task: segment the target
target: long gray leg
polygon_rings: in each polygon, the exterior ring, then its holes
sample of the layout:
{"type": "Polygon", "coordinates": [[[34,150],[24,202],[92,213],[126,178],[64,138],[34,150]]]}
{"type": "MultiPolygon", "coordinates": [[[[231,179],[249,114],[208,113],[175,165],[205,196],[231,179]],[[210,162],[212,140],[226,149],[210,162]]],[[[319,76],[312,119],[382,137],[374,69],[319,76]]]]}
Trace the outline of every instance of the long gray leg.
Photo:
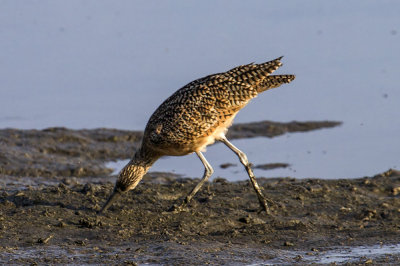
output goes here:
{"type": "Polygon", "coordinates": [[[205,168],[203,176],[201,180],[190,193],[185,199],[184,202],[185,203],[187,204],[193,197],[203,185],[209,178],[213,173],[214,171],[213,169],[204,156],[201,152],[196,152],[197,155],[203,164],[205,168]]]}
{"type": "Polygon", "coordinates": [[[241,162],[244,166],[248,174],[253,187],[258,196],[259,202],[263,210],[265,210],[267,214],[270,214],[266,198],[264,197],[255,177],[250,164],[245,153],[240,150],[231,143],[224,137],[220,139],[219,140],[232,150],[239,158],[241,162]]]}
{"type": "Polygon", "coordinates": [[[178,211],[182,210],[182,208],[186,206],[198,191],[209,178],[213,173],[214,171],[213,169],[204,156],[201,152],[196,152],[197,155],[203,164],[205,168],[203,176],[199,183],[195,186],[188,196],[185,198],[183,203],[178,207],[175,206],[171,209],[174,211],[178,211]]]}

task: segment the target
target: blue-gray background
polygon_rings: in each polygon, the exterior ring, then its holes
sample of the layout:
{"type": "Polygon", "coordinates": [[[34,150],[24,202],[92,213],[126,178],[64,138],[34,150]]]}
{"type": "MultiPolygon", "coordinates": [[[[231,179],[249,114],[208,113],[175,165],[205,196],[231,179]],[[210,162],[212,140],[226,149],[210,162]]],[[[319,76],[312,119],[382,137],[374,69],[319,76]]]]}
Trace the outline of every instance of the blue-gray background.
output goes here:
{"type": "MultiPolygon", "coordinates": [[[[254,163],[287,162],[292,165],[290,169],[256,173],[263,176],[289,175],[297,177],[323,177],[334,178],[370,175],[399,165],[400,144],[398,138],[400,130],[399,113],[400,93],[398,80],[400,76],[400,1],[231,1],[131,1],[71,0],[67,1],[45,0],[30,1],[0,0],[0,128],[42,128],[56,126],[83,128],[110,127],[124,129],[143,129],[150,115],[160,103],[177,89],[194,79],[210,74],[227,70],[237,65],[253,62],[262,62],[284,55],[284,65],[279,73],[294,73],[298,78],[292,83],[261,95],[239,113],[235,122],[245,122],[269,119],[278,121],[331,119],[345,122],[340,128],[302,134],[292,134],[273,139],[238,140],[234,143],[244,150],[254,163]]],[[[203,173],[201,164],[193,155],[185,158],[172,158],[161,160],[155,165],[154,170],[170,170],[193,176],[203,173]]],[[[245,178],[244,172],[238,167],[220,170],[217,164],[236,161],[235,157],[221,145],[210,147],[206,156],[220,175],[237,179],[245,178]]]]}

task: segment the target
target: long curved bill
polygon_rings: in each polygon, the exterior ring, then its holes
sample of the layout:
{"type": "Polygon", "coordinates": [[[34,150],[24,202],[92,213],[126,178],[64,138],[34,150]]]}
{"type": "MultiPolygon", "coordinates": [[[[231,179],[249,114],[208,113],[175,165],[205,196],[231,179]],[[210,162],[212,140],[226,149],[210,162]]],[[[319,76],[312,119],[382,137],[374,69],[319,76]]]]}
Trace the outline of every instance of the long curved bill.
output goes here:
{"type": "Polygon", "coordinates": [[[110,197],[109,198],[100,211],[96,212],[99,214],[101,214],[105,211],[120,197],[121,193],[119,190],[114,190],[110,197]]]}

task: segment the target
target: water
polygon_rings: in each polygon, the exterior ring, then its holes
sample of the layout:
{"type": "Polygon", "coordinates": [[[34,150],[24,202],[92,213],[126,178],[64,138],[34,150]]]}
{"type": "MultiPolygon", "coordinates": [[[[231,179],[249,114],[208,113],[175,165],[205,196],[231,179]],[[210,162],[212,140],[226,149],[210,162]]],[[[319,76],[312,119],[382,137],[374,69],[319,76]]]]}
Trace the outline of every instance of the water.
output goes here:
{"type": "Polygon", "coordinates": [[[341,263],[339,264],[364,262],[368,260],[384,259],[385,257],[394,259],[400,255],[400,244],[395,244],[364,246],[355,246],[333,247],[327,250],[315,252],[305,251],[297,251],[273,249],[266,247],[256,248],[248,248],[244,249],[236,246],[225,247],[215,252],[203,252],[199,244],[192,247],[191,245],[183,247],[178,244],[170,243],[153,244],[142,246],[147,252],[137,253],[133,256],[127,249],[134,250],[141,246],[132,244],[128,246],[100,248],[91,246],[87,247],[57,246],[41,246],[21,247],[17,249],[12,248],[4,249],[0,255],[0,262],[4,263],[30,261],[30,260],[43,259],[48,262],[52,260],[66,262],[76,264],[96,264],[100,261],[111,263],[115,263],[119,261],[135,261],[142,265],[160,265],[175,259],[179,260],[187,257],[188,249],[194,254],[196,258],[209,259],[209,260],[222,259],[235,265],[244,265],[247,260],[247,265],[280,265],[312,263],[322,264],[341,263]],[[275,258],[263,261],[253,261],[261,254],[268,254],[275,258]],[[166,250],[169,252],[160,252],[166,250]]]}
{"type": "MultiPolygon", "coordinates": [[[[3,0],[0,12],[0,127],[39,128],[58,126],[81,128],[110,127],[124,129],[143,129],[150,115],[160,103],[177,89],[194,79],[210,74],[227,70],[237,65],[252,62],[262,62],[283,55],[285,65],[279,73],[294,73],[298,76],[293,83],[263,94],[238,114],[235,123],[265,120],[285,121],[298,120],[336,120],[345,122],[340,128],[319,131],[314,133],[292,134],[273,139],[238,140],[233,142],[248,154],[253,163],[288,162],[292,168],[266,172],[258,169],[256,175],[273,176],[316,177],[338,178],[371,175],[399,165],[398,158],[400,147],[397,134],[400,130],[399,111],[400,37],[400,1],[307,1],[300,4],[296,1],[234,1],[230,0],[210,1],[95,1],[22,1],[3,0]]],[[[155,169],[165,169],[191,176],[196,176],[203,171],[200,163],[193,155],[186,158],[171,158],[158,161],[155,169]]],[[[227,176],[233,173],[235,179],[241,179],[244,172],[240,167],[217,170],[219,164],[237,161],[221,144],[210,148],[206,156],[217,171],[215,175],[227,176]]]]}
{"type": "MultiPolygon", "coordinates": [[[[281,162],[290,164],[289,168],[279,168],[272,170],[253,169],[257,177],[273,177],[322,178],[328,179],[345,178],[354,178],[373,175],[391,168],[395,169],[400,167],[397,156],[398,150],[397,145],[393,145],[396,141],[395,137],[384,139],[380,142],[370,141],[374,139],[372,131],[362,132],[362,127],[357,131],[361,131],[359,136],[354,136],[355,131],[343,126],[338,128],[315,131],[311,133],[293,133],[270,139],[266,138],[242,139],[231,141],[246,153],[250,161],[255,165],[281,162]],[[335,138],[343,138],[336,141],[335,138]]],[[[221,143],[208,147],[204,155],[213,167],[215,171],[211,179],[218,177],[223,177],[233,181],[249,179],[246,172],[234,153],[221,143]],[[237,165],[223,169],[218,166],[225,163],[231,163],[237,165]]],[[[201,177],[204,167],[196,155],[192,154],[184,157],[165,157],[156,162],[150,171],[161,171],[172,172],[190,177],[201,177]]],[[[118,173],[129,160],[122,160],[115,162],[111,162],[106,165],[114,170],[114,174],[118,173]]]]}
{"type": "Polygon", "coordinates": [[[280,250],[278,258],[259,263],[251,264],[252,265],[277,265],[281,264],[286,265],[289,263],[295,263],[297,257],[301,259],[297,261],[301,264],[307,263],[326,264],[334,264],[339,263],[339,264],[364,262],[370,259],[372,260],[385,258],[386,257],[395,257],[400,255],[400,244],[389,244],[385,245],[358,246],[332,247],[325,251],[316,252],[304,251],[290,251],[280,250]]]}
{"type": "Polygon", "coordinates": [[[345,247],[341,247],[323,252],[316,256],[305,256],[305,260],[310,262],[327,264],[330,263],[338,263],[355,262],[361,258],[365,258],[374,259],[379,257],[390,256],[396,256],[400,255],[400,244],[393,244],[389,245],[381,245],[365,246],[345,247]]]}

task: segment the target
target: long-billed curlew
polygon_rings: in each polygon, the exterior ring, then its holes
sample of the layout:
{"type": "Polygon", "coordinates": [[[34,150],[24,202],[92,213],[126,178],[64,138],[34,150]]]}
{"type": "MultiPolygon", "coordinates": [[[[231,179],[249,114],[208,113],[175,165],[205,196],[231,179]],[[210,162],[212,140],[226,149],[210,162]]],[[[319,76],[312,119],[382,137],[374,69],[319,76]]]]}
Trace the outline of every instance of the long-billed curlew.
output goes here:
{"type": "Polygon", "coordinates": [[[246,155],[226,139],[225,135],[235,116],[249,101],[263,91],[280,86],[282,84],[291,82],[296,77],[292,75],[269,75],[282,65],[280,61],[282,56],[274,60],[260,64],[251,64],[239,66],[226,72],[207,76],[191,82],[177,91],[160,105],[150,118],[146,126],[141,146],[131,160],[121,171],[112,194],[100,212],[105,211],[121,193],[134,189],[155,161],[163,156],[182,156],[195,152],[203,164],[205,169],[202,179],[193,189],[177,209],[179,210],[188,203],[213,173],[213,169],[202,153],[207,146],[217,141],[221,141],[237,155],[244,166],[259,200],[261,207],[269,214],[267,202],[256,180],[246,155]]]}

